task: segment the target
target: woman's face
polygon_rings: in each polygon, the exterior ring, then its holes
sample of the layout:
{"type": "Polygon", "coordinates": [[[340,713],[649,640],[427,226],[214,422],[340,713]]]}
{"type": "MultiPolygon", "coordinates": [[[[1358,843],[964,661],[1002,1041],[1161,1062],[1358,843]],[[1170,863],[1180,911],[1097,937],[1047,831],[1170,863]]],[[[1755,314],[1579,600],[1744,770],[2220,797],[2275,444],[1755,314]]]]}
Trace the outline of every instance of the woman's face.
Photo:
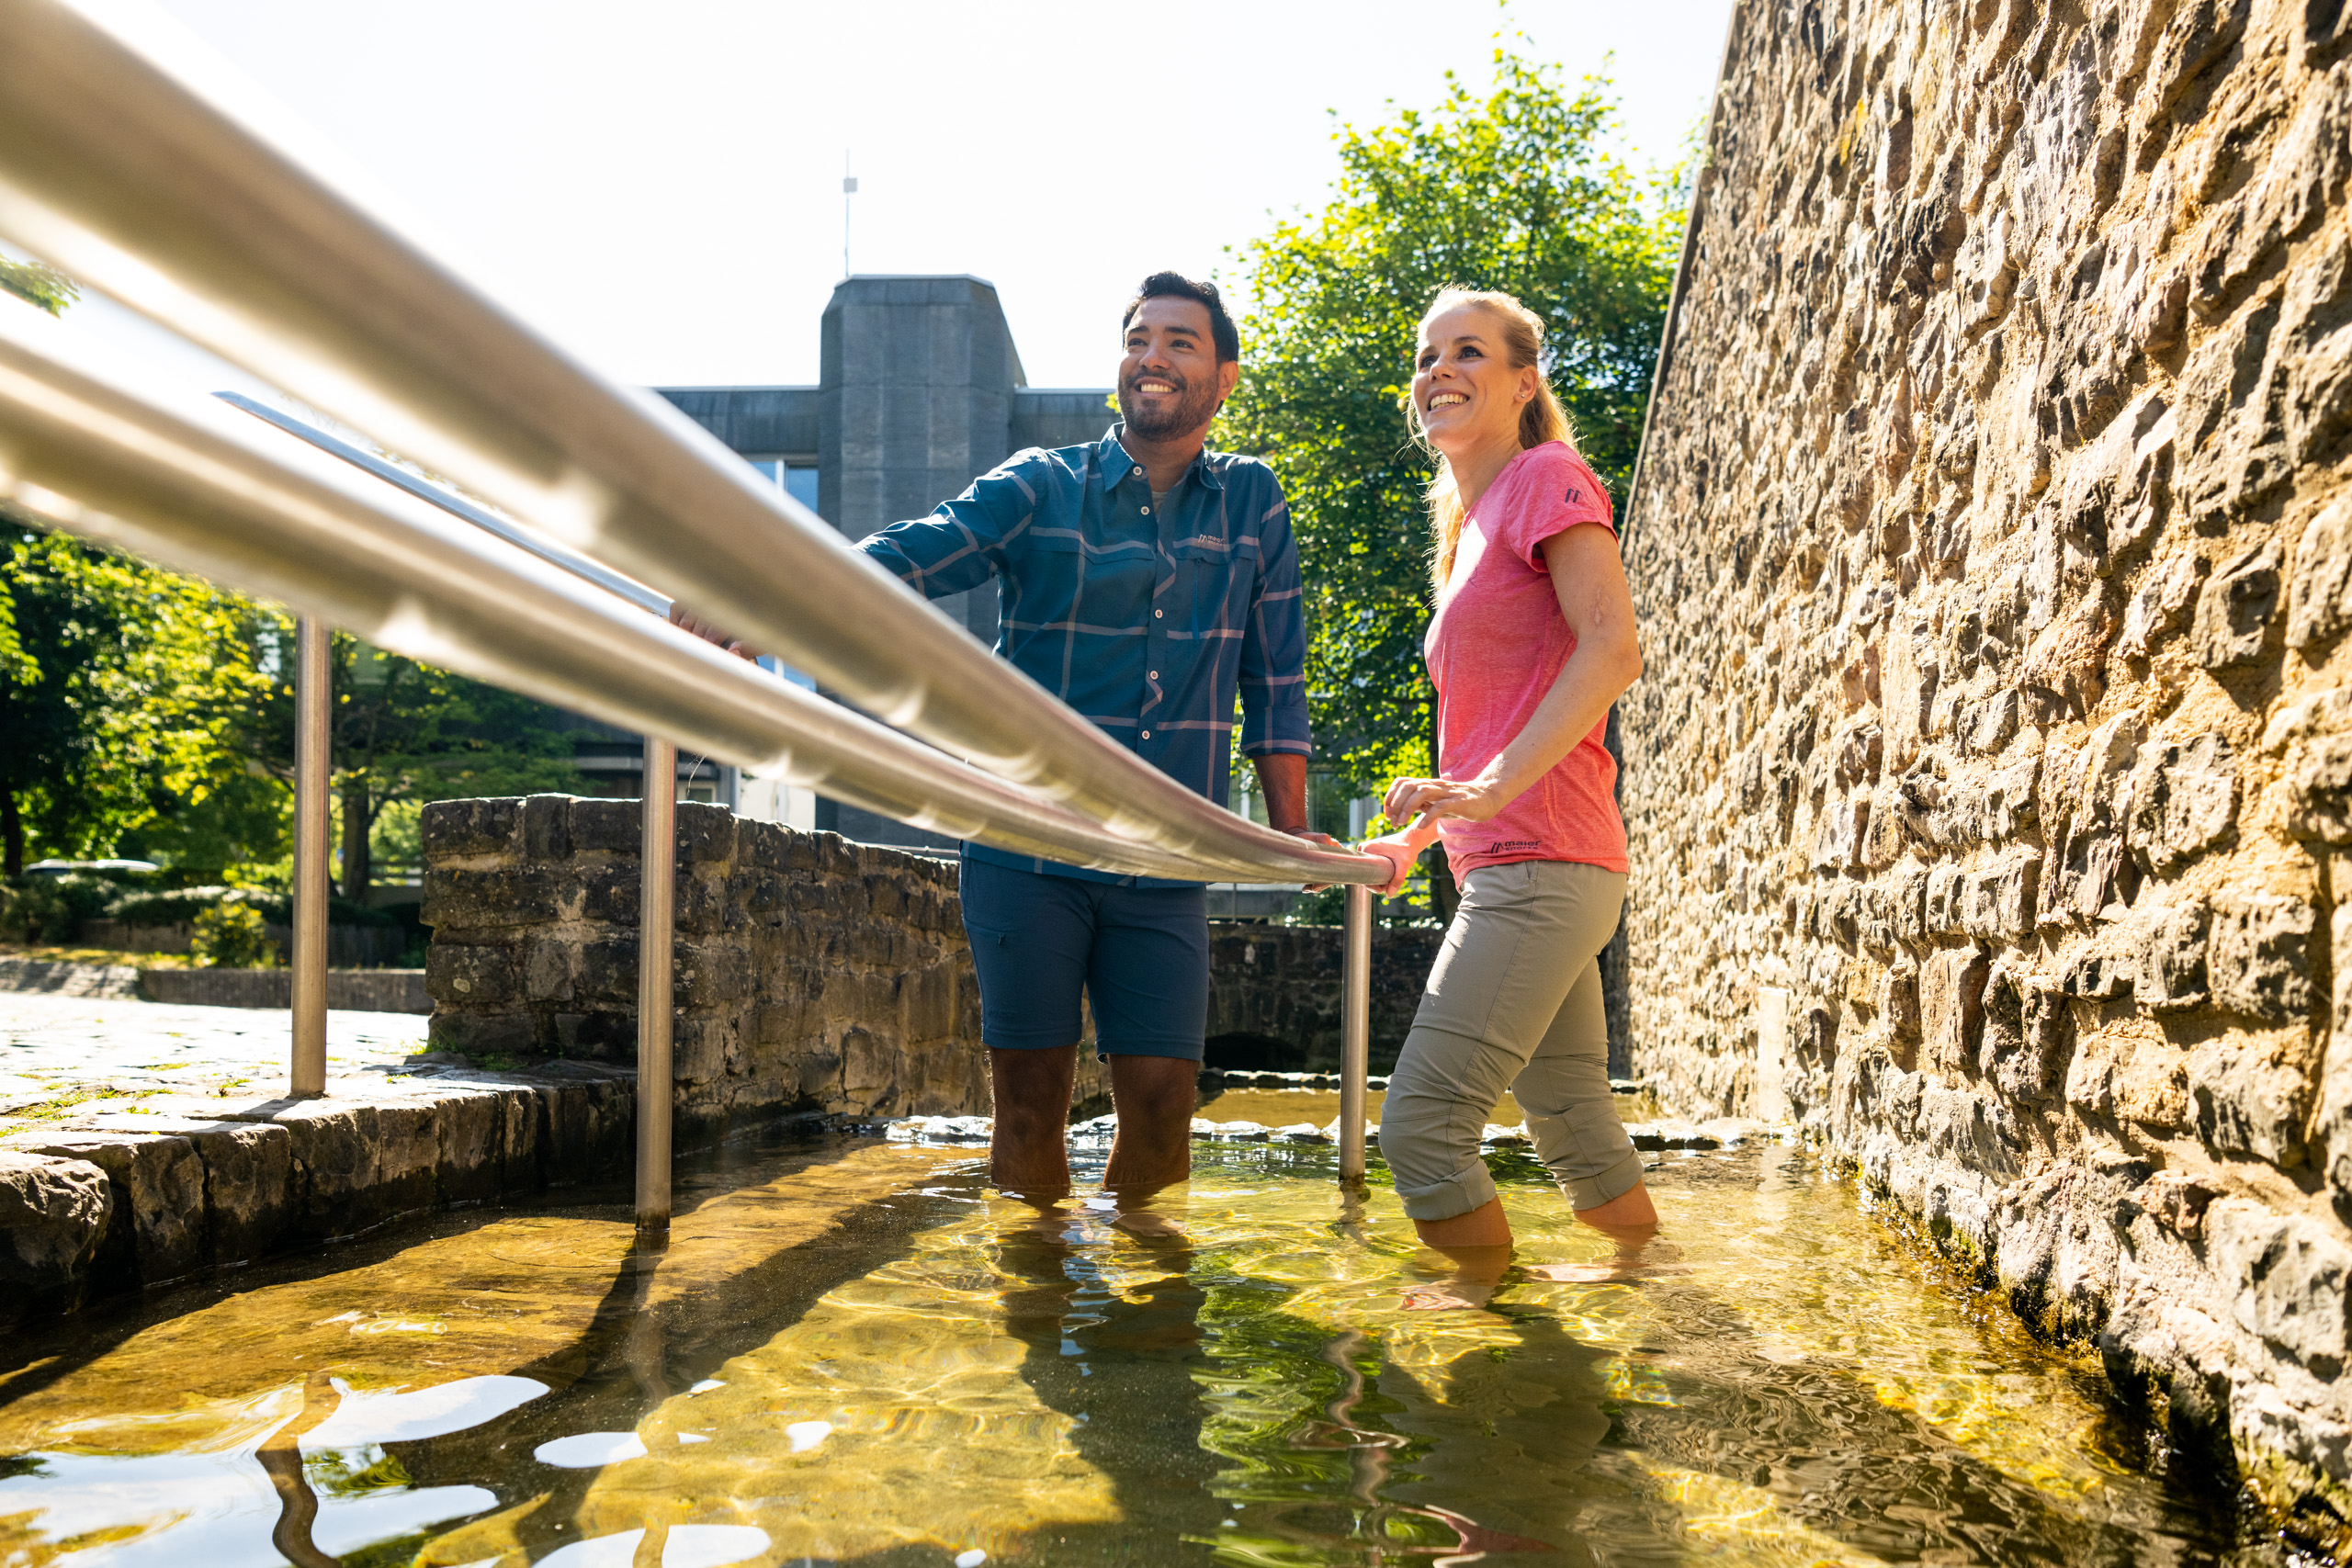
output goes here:
{"type": "Polygon", "coordinates": [[[1431,317],[1422,324],[1412,387],[1412,399],[1430,442],[1446,453],[1516,438],[1521,412],[1533,391],[1535,368],[1511,368],[1497,321],[1490,310],[1464,304],[1431,317]]]}

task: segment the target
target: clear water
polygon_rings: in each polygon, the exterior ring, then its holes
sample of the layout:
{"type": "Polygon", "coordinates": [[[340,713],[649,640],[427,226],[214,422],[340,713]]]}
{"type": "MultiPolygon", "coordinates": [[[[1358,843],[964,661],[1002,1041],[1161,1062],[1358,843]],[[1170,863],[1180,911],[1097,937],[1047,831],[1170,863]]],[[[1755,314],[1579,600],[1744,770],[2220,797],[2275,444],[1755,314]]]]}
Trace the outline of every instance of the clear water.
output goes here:
{"type": "MultiPolygon", "coordinates": [[[[1140,1217],[1077,1201],[1047,1218],[985,1190],[976,1152],[866,1139],[741,1149],[683,1180],[673,1244],[659,1258],[632,1257],[625,1192],[450,1216],[17,1335],[0,1357],[0,1564],[650,1565],[1048,1563],[1454,1564],[1528,1559],[1573,1563],[2195,1563],[2231,1552],[2230,1517],[2146,1469],[2141,1436],[2103,1410],[2095,1368],[2035,1345],[1996,1306],[1941,1275],[1798,1148],[1665,1157],[1650,1178],[1666,1225],[1652,1265],[1620,1282],[1508,1282],[1483,1312],[1400,1311],[1404,1291],[1441,1274],[1382,1187],[1343,1204],[1327,1146],[1200,1144],[1192,1184],[1140,1217]]],[[[1611,1246],[1577,1226],[1530,1161],[1495,1156],[1526,1260],[1606,1263],[1611,1246]]],[[[1335,1106],[1270,1117],[1231,1096],[1203,1112],[1222,1120],[1328,1121],[1335,1106]]]]}

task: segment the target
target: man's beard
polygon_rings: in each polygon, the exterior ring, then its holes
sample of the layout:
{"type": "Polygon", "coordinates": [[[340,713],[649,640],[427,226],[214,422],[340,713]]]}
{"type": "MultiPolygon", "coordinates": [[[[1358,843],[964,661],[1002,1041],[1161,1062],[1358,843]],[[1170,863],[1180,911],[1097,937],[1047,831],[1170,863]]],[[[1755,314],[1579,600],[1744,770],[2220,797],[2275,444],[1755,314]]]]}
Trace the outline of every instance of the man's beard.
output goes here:
{"type": "Polygon", "coordinates": [[[1216,386],[1188,386],[1177,378],[1162,375],[1135,377],[1119,388],[1119,405],[1123,419],[1136,434],[1148,439],[1161,440],[1187,434],[1210,422],[1218,408],[1216,386]],[[1178,396],[1160,412],[1141,412],[1131,399],[1132,385],[1145,378],[1166,380],[1177,388],[1178,396]]]}

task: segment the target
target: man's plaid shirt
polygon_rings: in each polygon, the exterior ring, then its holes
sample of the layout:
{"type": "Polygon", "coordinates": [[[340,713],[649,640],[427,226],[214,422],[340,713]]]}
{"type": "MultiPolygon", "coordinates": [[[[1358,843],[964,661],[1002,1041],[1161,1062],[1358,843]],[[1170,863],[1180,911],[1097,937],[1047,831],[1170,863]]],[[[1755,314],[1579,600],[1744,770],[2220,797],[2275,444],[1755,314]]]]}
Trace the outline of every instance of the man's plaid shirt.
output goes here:
{"type": "MultiPolygon", "coordinates": [[[[998,581],[1001,632],[997,652],[1158,768],[1221,805],[1226,804],[1237,694],[1244,714],[1241,750],[1248,755],[1311,752],[1303,668],[1306,642],[1295,549],[1278,479],[1257,459],[1203,450],[1156,515],[1145,470],[1127,457],[1116,423],[1100,443],[1018,453],[925,518],[896,524],[857,546],[925,597],[939,598],[998,581]]],[[[1129,880],[970,844],[972,856],[1052,874],[1129,880]]]]}

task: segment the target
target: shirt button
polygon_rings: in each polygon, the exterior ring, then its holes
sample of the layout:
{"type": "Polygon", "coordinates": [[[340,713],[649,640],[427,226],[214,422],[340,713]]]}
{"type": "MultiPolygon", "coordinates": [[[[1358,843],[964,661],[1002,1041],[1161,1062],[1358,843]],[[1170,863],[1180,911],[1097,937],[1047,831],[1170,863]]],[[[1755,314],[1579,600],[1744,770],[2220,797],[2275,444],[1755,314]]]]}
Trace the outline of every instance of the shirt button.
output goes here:
{"type": "Polygon", "coordinates": [[[1154,613],[1155,618],[1162,618],[1164,615],[1164,610],[1155,609],[1154,613]]]}
{"type": "Polygon", "coordinates": [[[1146,729],[1141,731],[1141,739],[1148,741],[1151,737],[1151,731],[1146,729]]]}
{"type": "Polygon", "coordinates": [[[1149,515],[1151,509],[1148,506],[1139,508],[1140,513],[1144,515],[1149,515]]]}
{"type": "Polygon", "coordinates": [[[1138,465],[1133,468],[1131,471],[1134,476],[1141,477],[1144,473],[1144,469],[1138,465]]]}
{"type": "Polygon", "coordinates": [[[1159,679],[1159,672],[1155,670],[1148,671],[1148,679],[1155,680],[1159,679]]]}

